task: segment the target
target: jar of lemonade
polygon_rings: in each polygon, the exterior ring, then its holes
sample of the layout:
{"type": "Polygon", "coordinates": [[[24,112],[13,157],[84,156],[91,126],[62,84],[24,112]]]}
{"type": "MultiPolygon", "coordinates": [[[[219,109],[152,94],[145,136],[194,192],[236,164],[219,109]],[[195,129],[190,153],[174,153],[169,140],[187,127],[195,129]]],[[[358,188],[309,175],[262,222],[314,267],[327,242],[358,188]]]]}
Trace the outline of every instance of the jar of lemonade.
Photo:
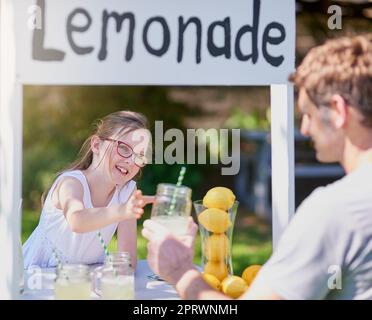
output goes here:
{"type": "Polygon", "coordinates": [[[54,291],[56,300],[89,300],[91,295],[91,282],[89,270],[88,266],[80,264],[76,265],[64,265],[56,269],[56,275],[54,291]]]}
{"type": "Polygon", "coordinates": [[[172,184],[159,184],[157,187],[156,197],[152,208],[151,219],[162,224],[178,235],[186,234],[187,228],[187,220],[191,213],[192,204],[191,201],[191,196],[192,192],[191,189],[185,186],[179,186],[172,184]]]}
{"type": "Polygon", "coordinates": [[[105,258],[104,265],[95,269],[93,273],[93,285],[95,293],[100,296],[104,300],[130,300],[134,299],[134,271],[132,267],[129,253],[125,252],[120,252],[116,253],[113,253],[105,258]]]}

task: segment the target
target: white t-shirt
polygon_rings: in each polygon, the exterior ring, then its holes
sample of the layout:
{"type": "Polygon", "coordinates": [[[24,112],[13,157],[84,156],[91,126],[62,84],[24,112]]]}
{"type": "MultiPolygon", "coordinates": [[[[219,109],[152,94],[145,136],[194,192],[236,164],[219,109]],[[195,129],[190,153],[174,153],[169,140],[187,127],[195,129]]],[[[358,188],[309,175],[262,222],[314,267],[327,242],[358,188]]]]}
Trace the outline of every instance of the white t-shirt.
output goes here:
{"type": "Polygon", "coordinates": [[[372,299],[372,164],[367,164],[337,181],[325,187],[317,188],[299,207],[296,214],[283,234],[275,251],[267,263],[263,266],[252,285],[257,289],[265,287],[270,287],[272,291],[285,299],[372,299]]]}

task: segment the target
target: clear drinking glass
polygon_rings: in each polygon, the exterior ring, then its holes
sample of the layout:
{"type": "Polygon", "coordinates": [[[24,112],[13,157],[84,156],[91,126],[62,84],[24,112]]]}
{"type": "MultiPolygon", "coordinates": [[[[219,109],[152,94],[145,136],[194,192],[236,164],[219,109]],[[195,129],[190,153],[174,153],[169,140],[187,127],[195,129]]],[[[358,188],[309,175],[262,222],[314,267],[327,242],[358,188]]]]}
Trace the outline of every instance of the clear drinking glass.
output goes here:
{"type": "Polygon", "coordinates": [[[159,184],[157,187],[156,197],[152,208],[151,219],[164,225],[176,235],[181,235],[186,233],[188,224],[187,222],[188,218],[191,214],[192,203],[191,202],[191,194],[192,192],[190,188],[183,186],[179,186],[172,184],[159,184]]]}
{"type": "MultiPolygon", "coordinates": [[[[227,212],[229,221],[228,227],[224,233],[214,233],[208,230],[198,221],[201,238],[202,254],[202,267],[204,272],[212,274],[222,281],[227,275],[233,275],[232,252],[232,248],[233,232],[237,210],[239,202],[235,201],[232,207],[227,212]]],[[[198,217],[202,212],[208,208],[204,207],[202,199],[193,203],[198,217]]]]}
{"type": "Polygon", "coordinates": [[[88,266],[80,264],[75,265],[64,265],[61,267],[56,269],[56,275],[54,291],[56,300],[89,300],[91,296],[91,280],[88,266]]]}
{"type": "Polygon", "coordinates": [[[96,294],[100,296],[104,300],[130,300],[134,299],[135,286],[134,275],[134,271],[132,267],[129,253],[125,252],[120,252],[116,253],[113,253],[106,257],[103,266],[96,268],[93,272],[93,287],[96,294]]]}

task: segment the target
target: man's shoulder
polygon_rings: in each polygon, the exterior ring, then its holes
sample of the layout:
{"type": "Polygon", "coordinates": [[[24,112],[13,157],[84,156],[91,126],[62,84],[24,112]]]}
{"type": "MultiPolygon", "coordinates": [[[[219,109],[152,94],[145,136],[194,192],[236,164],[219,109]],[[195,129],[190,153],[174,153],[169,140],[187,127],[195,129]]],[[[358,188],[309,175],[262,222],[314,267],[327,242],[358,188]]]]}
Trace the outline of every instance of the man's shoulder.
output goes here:
{"type": "Polygon", "coordinates": [[[314,190],[305,201],[311,202],[312,204],[317,203],[322,203],[320,204],[334,207],[343,206],[349,202],[362,201],[366,201],[372,203],[372,199],[370,190],[372,190],[372,174],[368,171],[367,174],[371,174],[371,177],[365,176],[366,172],[359,170],[358,172],[344,176],[344,177],[336,181],[325,186],[319,187],[314,190]]]}
{"type": "Polygon", "coordinates": [[[317,208],[317,209],[335,207],[339,206],[342,199],[339,198],[339,193],[341,189],[342,191],[343,179],[342,179],[325,186],[318,187],[312,191],[310,195],[304,200],[300,207],[310,207],[314,209],[317,208]]]}
{"type": "Polygon", "coordinates": [[[372,181],[364,181],[362,187],[358,184],[363,182],[360,176],[352,175],[348,175],[326,186],[316,188],[303,202],[299,207],[296,213],[304,219],[310,221],[311,220],[315,220],[323,224],[331,223],[334,227],[338,224],[346,225],[348,224],[352,225],[356,214],[359,214],[358,211],[369,211],[372,207],[372,198],[369,190],[372,190],[372,181]]]}
{"type": "Polygon", "coordinates": [[[325,224],[328,222],[332,223],[336,216],[338,221],[343,210],[341,209],[345,207],[345,197],[340,196],[340,192],[342,193],[344,178],[337,181],[326,186],[322,186],[315,189],[301,204],[296,211],[296,218],[306,221],[310,224],[312,220],[318,224],[319,223],[325,224]]]}

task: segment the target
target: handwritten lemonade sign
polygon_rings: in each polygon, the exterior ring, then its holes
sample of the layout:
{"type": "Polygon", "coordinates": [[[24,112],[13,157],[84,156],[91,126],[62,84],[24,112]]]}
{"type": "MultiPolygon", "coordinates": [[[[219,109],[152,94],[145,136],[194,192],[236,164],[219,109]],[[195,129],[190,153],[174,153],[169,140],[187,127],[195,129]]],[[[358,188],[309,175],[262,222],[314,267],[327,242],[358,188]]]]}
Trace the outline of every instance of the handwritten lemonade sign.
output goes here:
{"type": "Polygon", "coordinates": [[[18,63],[17,67],[19,78],[23,83],[34,84],[117,84],[250,85],[284,83],[294,64],[295,27],[294,0],[236,0],[232,1],[198,0],[179,1],[171,0],[116,0],[94,1],[88,0],[50,1],[42,0],[36,1],[25,0],[16,2],[18,63]]]}

